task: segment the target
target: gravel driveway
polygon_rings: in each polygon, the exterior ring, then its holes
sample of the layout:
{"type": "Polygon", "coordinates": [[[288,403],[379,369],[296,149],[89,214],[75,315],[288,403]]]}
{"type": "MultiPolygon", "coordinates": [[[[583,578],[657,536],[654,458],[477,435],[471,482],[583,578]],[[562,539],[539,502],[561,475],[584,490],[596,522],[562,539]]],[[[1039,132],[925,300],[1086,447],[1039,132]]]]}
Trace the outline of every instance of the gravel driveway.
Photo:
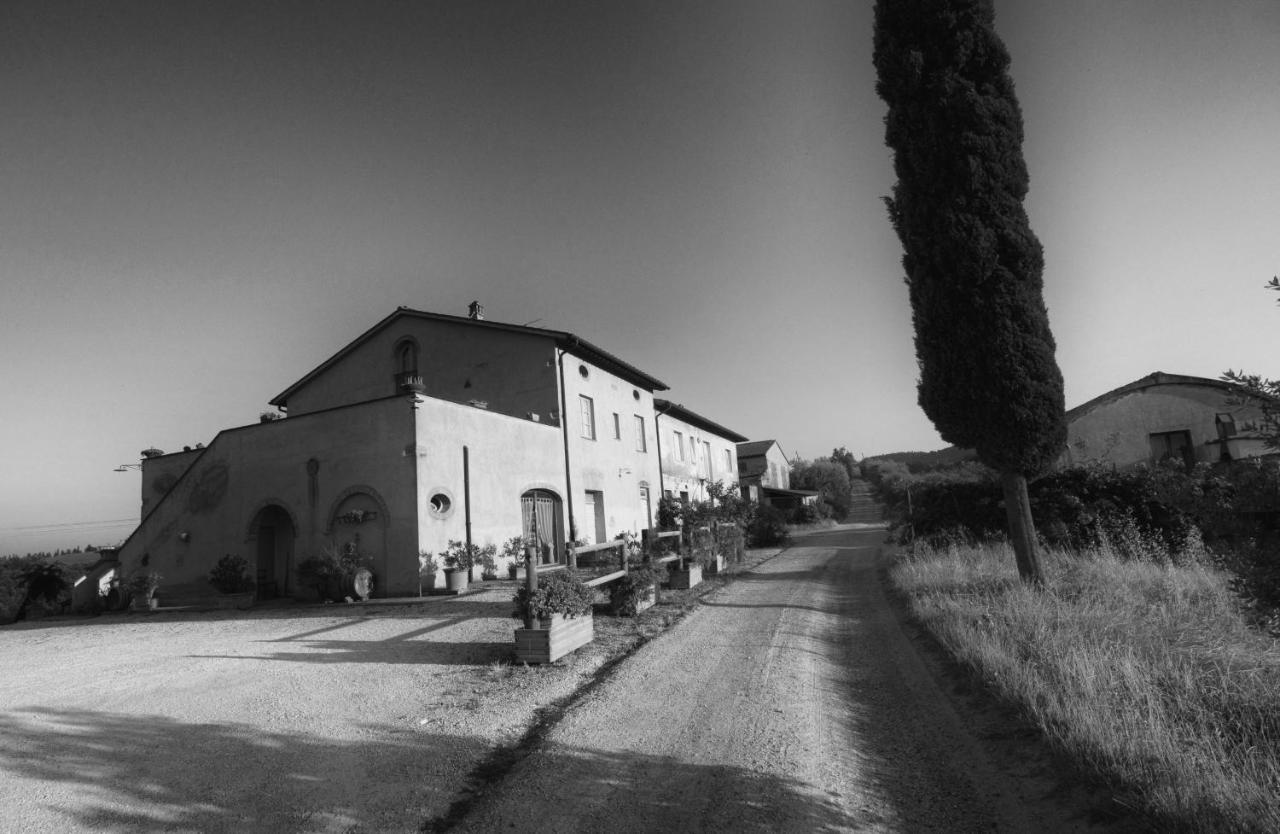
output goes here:
{"type": "Polygon", "coordinates": [[[509,616],[512,585],[485,583],[489,590],[462,598],[434,598],[410,605],[317,606],[228,612],[133,614],[39,621],[0,630],[0,831],[26,834],[89,831],[278,832],[416,831],[425,819],[442,813],[465,787],[469,773],[496,745],[512,743],[524,733],[538,706],[566,697],[599,666],[600,657],[582,652],[557,668],[508,667],[514,621],[509,616]]]}
{"type": "Polygon", "coordinates": [[[703,603],[675,629],[643,647],[550,731],[543,744],[476,803],[459,827],[465,831],[584,832],[720,831],[725,832],[1069,832],[1125,830],[1091,818],[1088,806],[1025,738],[1003,759],[979,737],[1015,730],[997,714],[983,714],[952,702],[908,638],[880,583],[882,532],[843,529],[808,535],[703,603]]]}

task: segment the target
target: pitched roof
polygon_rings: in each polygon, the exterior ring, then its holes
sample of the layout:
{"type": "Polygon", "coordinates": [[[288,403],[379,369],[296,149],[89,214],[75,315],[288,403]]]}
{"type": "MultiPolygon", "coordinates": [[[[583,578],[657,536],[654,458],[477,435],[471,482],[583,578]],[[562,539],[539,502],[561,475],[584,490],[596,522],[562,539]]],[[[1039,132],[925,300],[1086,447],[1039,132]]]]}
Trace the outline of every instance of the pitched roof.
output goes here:
{"type": "Polygon", "coordinates": [[[736,443],[747,441],[746,437],[720,425],[680,405],[664,399],[655,398],[654,403],[656,413],[659,417],[667,415],[736,443]]]}
{"type": "Polygon", "coordinates": [[[1244,396],[1246,392],[1240,386],[1220,380],[1192,376],[1172,374],[1156,371],[1144,377],[1098,396],[1067,411],[1065,416],[1070,420],[1083,416],[1101,405],[1114,401],[1129,394],[1149,388],[1166,385],[1193,385],[1217,388],[1232,396],[1244,396]]]}
{"type": "Polygon", "coordinates": [[[739,458],[762,456],[766,454],[771,446],[775,444],[776,440],[760,440],[741,443],[737,444],[737,454],[739,458]]]}
{"type": "Polygon", "coordinates": [[[669,389],[665,383],[574,334],[568,332],[416,310],[401,306],[323,362],[270,401],[271,406],[284,406],[291,395],[310,382],[355,349],[401,317],[409,317],[460,324],[488,329],[541,336],[549,339],[565,351],[584,359],[633,383],[652,391],[664,391],[669,389]]]}

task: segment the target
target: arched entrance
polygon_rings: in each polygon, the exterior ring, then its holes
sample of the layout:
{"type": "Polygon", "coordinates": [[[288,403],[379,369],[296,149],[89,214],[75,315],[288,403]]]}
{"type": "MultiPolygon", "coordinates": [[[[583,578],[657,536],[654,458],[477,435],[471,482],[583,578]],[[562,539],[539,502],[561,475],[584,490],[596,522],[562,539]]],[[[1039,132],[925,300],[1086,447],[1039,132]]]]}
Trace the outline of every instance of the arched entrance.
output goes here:
{"type": "Polygon", "coordinates": [[[251,525],[251,536],[255,544],[256,570],[254,578],[257,585],[257,595],[260,600],[289,595],[292,590],[292,576],[294,568],[294,555],[293,551],[296,532],[289,513],[279,505],[271,504],[262,508],[255,517],[251,525]]]}
{"type": "Polygon", "coordinates": [[[540,564],[550,564],[561,560],[565,544],[564,536],[562,502],[560,498],[553,492],[543,489],[533,489],[524,493],[521,497],[523,532],[526,542],[535,541],[540,564]]]}

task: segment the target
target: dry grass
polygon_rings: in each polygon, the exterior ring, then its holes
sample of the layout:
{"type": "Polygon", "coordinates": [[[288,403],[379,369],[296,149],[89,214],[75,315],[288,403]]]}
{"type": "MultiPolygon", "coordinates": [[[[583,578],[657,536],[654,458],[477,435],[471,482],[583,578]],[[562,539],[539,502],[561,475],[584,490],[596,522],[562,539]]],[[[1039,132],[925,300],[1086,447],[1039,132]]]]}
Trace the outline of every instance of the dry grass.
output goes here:
{"type": "Polygon", "coordinates": [[[892,570],[893,583],[908,596],[914,613],[958,659],[967,665],[1003,697],[1021,706],[1051,740],[1086,769],[1104,779],[1165,831],[1280,831],[1280,661],[1274,640],[1247,627],[1223,575],[1195,564],[1125,560],[1109,548],[1083,555],[1056,553],[1046,554],[1047,585],[1040,593],[1018,583],[1012,554],[1005,545],[920,551],[902,556],[892,570]]]}

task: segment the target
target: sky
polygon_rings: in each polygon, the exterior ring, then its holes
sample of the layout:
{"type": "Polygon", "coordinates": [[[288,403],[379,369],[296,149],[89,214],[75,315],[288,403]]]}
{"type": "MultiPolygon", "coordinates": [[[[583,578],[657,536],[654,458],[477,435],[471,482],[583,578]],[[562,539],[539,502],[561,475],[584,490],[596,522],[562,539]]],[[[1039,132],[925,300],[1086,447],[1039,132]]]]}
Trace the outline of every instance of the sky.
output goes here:
{"type": "MultiPolygon", "coordinates": [[[[152,445],[171,452],[256,420],[270,399],[398,306],[461,315],[476,298],[489,319],[574,332],[668,383],[668,398],[754,439],[776,438],[789,455],[813,458],[843,446],[858,456],[945,446],[916,403],[917,370],[900,247],[883,207],[894,180],[871,59],[870,0],[487,2],[242,2],[5,0],[0,18],[0,554],[120,542],[137,522],[139,474],[112,471],[152,445]]],[[[1231,367],[1279,376],[1280,310],[1262,286],[1280,267],[1280,2],[1236,0],[997,0],[996,28],[1007,44],[1026,127],[1030,222],[1045,247],[1045,294],[1069,407],[1155,371],[1214,377],[1231,367]]]]}

